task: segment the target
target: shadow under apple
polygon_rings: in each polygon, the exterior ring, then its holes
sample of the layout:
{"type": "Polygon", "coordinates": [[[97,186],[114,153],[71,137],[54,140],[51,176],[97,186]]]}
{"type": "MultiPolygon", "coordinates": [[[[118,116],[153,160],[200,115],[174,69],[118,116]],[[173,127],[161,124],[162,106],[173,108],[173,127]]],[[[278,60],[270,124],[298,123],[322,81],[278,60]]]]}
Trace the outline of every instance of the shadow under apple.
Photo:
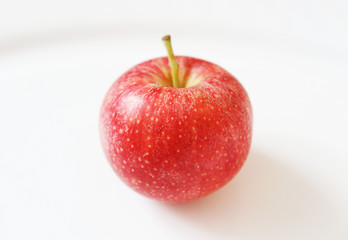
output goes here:
{"type": "Polygon", "coordinates": [[[281,159],[274,159],[270,156],[256,150],[252,150],[242,170],[227,186],[207,197],[183,204],[175,205],[164,204],[160,207],[194,227],[198,227],[200,230],[220,237],[216,239],[240,236],[253,240],[256,235],[260,239],[306,239],[316,237],[316,239],[330,239],[333,224],[327,224],[332,219],[336,219],[327,198],[304,177],[294,170],[282,165],[281,159]]]}

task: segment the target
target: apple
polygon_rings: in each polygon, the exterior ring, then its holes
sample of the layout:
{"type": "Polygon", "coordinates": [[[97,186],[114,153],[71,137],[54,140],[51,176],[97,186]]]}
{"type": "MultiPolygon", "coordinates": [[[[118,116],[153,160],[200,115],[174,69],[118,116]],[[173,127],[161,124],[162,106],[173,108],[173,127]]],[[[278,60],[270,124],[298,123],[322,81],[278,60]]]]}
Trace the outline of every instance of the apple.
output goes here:
{"type": "Polygon", "coordinates": [[[145,196],[161,201],[175,203],[185,202],[205,196],[219,189],[231,180],[241,168],[247,157],[250,148],[252,133],[252,111],[249,99],[245,90],[235,77],[222,68],[212,63],[200,59],[183,56],[174,56],[169,35],[162,37],[168,52],[168,57],[155,58],[139,64],[135,66],[121,76],[111,87],[107,93],[101,108],[100,119],[100,132],[103,148],[108,161],[122,181],[137,192],[145,196]]]}

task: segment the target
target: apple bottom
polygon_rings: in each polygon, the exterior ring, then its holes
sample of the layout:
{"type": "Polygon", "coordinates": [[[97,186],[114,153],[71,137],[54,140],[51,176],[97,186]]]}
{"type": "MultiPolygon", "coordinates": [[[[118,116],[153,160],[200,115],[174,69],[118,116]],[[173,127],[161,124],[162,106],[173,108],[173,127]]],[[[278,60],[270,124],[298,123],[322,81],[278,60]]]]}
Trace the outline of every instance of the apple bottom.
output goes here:
{"type": "Polygon", "coordinates": [[[131,168],[129,172],[123,164],[118,164],[113,161],[109,161],[114,170],[121,180],[134,190],[144,196],[161,201],[171,203],[180,203],[189,201],[203,197],[212,193],[219,189],[231,180],[241,168],[244,163],[246,156],[240,156],[239,159],[245,159],[238,162],[233,162],[219,166],[219,164],[204,169],[201,165],[191,166],[185,166],[177,167],[182,164],[176,164],[176,171],[158,170],[162,167],[153,167],[153,169],[157,170],[162,178],[159,178],[152,174],[153,170],[147,171],[145,167],[135,168],[131,168]]]}

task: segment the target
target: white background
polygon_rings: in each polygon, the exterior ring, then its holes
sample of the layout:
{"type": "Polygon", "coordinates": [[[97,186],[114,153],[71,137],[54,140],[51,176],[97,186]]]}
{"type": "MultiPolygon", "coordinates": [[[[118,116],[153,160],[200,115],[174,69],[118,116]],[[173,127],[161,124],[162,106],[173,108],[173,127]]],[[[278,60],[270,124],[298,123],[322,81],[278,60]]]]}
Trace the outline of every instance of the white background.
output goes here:
{"type": "Polygon", "coordinates": [[[299,1],[202,1],[158,1],[81,1],[1,0],[0,15],[0,239],[226,239],[326,239],[348,239],[348,26],[348,1],[299,1]],[[246,164],[232,182],[214,194],[202,199],[181,205],[167,205],[140,196],[121,183],[107,163],[100,146],[98,132],[98,113],[104,94],[116,78],[132,66],[142,61],[167,54],[160,38],[167,33],[172,35],[175,53],[202,58],[217,63],[237,77],[248,91],[254,110],[254,129],[252,149],[246,164]]]}

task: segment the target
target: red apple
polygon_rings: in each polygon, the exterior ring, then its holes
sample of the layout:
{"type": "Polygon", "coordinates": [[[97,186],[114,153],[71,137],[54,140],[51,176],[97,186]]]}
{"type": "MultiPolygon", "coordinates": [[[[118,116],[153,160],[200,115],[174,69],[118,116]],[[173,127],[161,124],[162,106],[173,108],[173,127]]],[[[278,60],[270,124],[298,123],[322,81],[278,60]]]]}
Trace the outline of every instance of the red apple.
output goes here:
{"type": "Polygon", "coordinates": [[[157,58],[138,64],[125,73],[112,85],[107,94],[101,109],[100,120],[100,129],[102,144],[107,158],[116,173],[128,186],[145,196],[162,201],[175,203],[188,201],[205,196],[222,187],[233,178],[243,165],[248,154],[251,142],[252,124],[252,113],[251,106],[247,93],[237,79],[225,70],[215,64],[199,59],[182,56],[174,57],[169,36],[165,36],[163,40],[168,50],[169,59],[165,57],[157,58]]]}

